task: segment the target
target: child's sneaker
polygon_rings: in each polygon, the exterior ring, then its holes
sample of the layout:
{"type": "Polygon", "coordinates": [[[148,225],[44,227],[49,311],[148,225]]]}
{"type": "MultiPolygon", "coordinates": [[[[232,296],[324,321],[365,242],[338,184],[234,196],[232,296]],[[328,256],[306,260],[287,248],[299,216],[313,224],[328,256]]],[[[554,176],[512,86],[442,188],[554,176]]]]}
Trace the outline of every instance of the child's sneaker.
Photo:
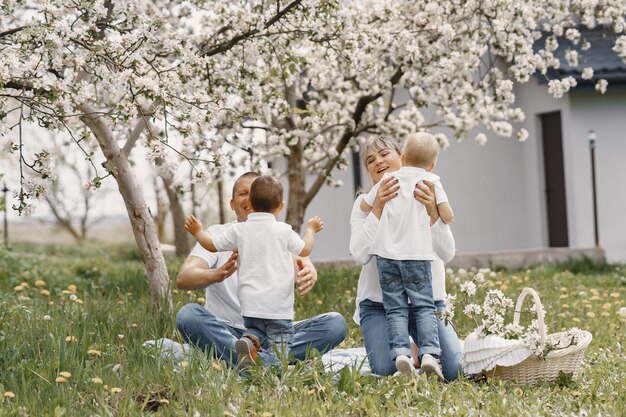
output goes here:
{"type": "Polygon", "coordinates": [[[410,358],[404,355],[397,356],[395,361],[396,367],[399,373],[403,375],[412,375],[415,370],[413,362],[410,358]]]}
{"type": "Polygon", "coordinates": [[[235,346],[235,350],[237,354],[238,358],[238,363],[242,368],[246,368],[254,364],[256,360],[258,352],[260,349],[260,342],[258,338],[250,334],[246,334],[236,341],[235,346]]]}
{"type": "Polygon", "coordinates": [[[421,361],[421,368],[424,373],[429,376],[435,373],[439,380],[444,381],[445,379],[442,372],[439,362],[436,358],[429,354],[423,354],[421,361]]]}

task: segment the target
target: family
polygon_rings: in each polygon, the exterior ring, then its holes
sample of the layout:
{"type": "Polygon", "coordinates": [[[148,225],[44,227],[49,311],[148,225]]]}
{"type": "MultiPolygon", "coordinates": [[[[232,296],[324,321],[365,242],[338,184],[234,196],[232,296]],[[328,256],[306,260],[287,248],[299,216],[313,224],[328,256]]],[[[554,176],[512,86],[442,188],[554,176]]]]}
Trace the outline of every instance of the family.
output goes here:
{"type": "MultiPolygon", "coordinates": [[[[362,267],[357,287],[355,322],[360,326],[372,372],[379,375],[410,374],[417,369],[446,381],[456,380],[460,373],[461,345],[452,325],[441,320],[435,313],[444,309],[445,287],[444,263],[452,259],[455,252],[455,244],[449,225],[453,220],[453,214],[438,176],[434,174],[439,148],[436,139],[427,132],[408,135],[403,150],[394,138],[373,138],[366,145],[362,158],[373,185],[369,194],[358,195],[351,214],[350,254],[362,267]]],[[[256,362],[280,367],[280,358],[288,356],[294,360],[304,360],[312,349],[323,353],[338,346],[346,336],[347,326],[342,314],[330,312],[293,322],[294,282],[301,296],[309,293],[317,281],[317,271],[308,257],[315,243],[315,234],[323,229],[323,221],[317,217],[310,219],[302,238],[286,224],[275,220],[283,205],[283,187],[274,177],[249,172],[239,177],[233,187],[230,205],[237,217],[237,221],[222,225],[214,225],[205,230],[198,220],[190,215],[185,227],[199,241],[181,267],[176,283],[179,288],[189,290],[205,289],[205,305],[187,304],[179,312],[175,322],[184,340],[234,366],[245,368],[256,362]]]]}

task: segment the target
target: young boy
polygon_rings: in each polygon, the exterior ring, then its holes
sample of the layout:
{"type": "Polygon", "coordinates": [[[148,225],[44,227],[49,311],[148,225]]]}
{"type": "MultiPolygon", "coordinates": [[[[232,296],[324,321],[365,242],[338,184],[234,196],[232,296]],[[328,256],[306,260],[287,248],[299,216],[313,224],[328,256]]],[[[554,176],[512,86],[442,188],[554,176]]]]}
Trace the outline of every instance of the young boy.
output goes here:
{"type": "MultiPolygon", "coordinates": [[[[384,175],[383,179],[391,175],[398,180],[399,189],[397,197],[388,201],[385,205],[370,251],[376,258],[386,317],[386,326],[391,346],[391,359],[395,361],[397,370],[404,374],[412,373],[414,369],[411,353],[408,328],[409,300],[416,311],[416,330],[420,364],[423,371],[428,374],[435,373],[442,381],[444,378],[437,358],[441,355],[432,289],[431,262],[434,258],[430,228],[430,219],[423,204],[416,201],[413,194],[417,183],[426,180],[433,183],[439,210],[445,213],[446,220],[452,221],[452,214],[438,176],[431,172],[435,167],[439,150],[439,146],[435,138],[427,133],[418,133],[408,136],[401,158],[402,166],[398,171],[384,175]]],[[[371,211],[381,180],[371,190],[361,201],[361,211],[371,211]]]]}
{"type": "Polygon", "coordinates": [[[195,236],[201,246],[212,252],[221,251],[238,251],[238,274],[239,278],[237,292],[247,332],[234,344],[240,364],[244,367],[251,365],[255,360],[261,345],[266,337],[285,354],[293,336],[294,272],[294,260],[291,254],[308,257],[314,245],[314,234],[323,229],[323,222],[317,216],[309,220],[303,239],[287,224],[276,220],[276,216],[284,206],[282,185],[276,178],[269,176],[261,176],[252,181],[249,197],[253,211],[245,222],[237,223],[222,234],[213,237],[205,231],[201,223],[193,215],[188,218],[185,225],[186,230],[195,236]]]}

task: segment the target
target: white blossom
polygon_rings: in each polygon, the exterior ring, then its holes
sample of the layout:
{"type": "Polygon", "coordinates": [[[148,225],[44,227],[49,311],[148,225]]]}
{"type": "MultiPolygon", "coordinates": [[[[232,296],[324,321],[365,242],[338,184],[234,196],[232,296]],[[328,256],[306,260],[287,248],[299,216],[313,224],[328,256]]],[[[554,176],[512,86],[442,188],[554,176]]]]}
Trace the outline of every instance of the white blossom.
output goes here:
{"type": "Polygon", "coordinates": [[[608,84],[607,80],[603,79],[601,79],[595,84],[595,88],[597,92],[598,91],[602,94],[604,94],[606,92],[608,84]]]}

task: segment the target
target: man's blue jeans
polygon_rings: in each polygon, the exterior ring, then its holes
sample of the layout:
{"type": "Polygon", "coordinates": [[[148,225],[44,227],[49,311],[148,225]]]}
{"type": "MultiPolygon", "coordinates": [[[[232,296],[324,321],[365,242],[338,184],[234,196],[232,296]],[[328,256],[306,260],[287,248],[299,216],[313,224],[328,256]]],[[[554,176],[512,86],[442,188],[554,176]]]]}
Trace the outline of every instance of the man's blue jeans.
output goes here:
{"type": "MultiPolygon", "coordinates": [[[[390,346],[386,332],[386,314],[382,303],[366,299],[359,303],[359,313],[360,325],[369,362],[372,372],[379,375],[392,375],[396,370],[395,364],[390,358],[390,346]]],[[[440,359],[443,373],[446,381],[452,381],[457,379],[462,371],[460,363],[462,350],[458,336],[452,324],[446,323],[441,319],[437,318],[439,340],[442,353],[440,359]]],[[[410,306],[409,313],[409,332],[412,338],[416,341],[415,324],[416,309],[410,306]]],[[[438,311],[445,311],[445,303],[441,300],[436,300],[435,305],[438,311]]]]}
{"type": "MultiPolygon", "coordinates": [[[[225,360],[232,366],[237,365],[237,355],[234,348],[235,342],[244,334],[246,330],[236,328],[219,321],[208,310],[197,304],[192,303],[182,307],[176,318],[176,325],[184,341],[197,346],[207,353],[212,352],[218,358],[225,360]]],[[[307,358],[308,351],[313,349],[323,353],[334,348],[345,339],[347,328],[345,320],[340,313],[331,312],[293,323],[294,335],[291,345],[290,354],[295,360],[303,360],[307,358]]],[[[260,352],[261,359],[267,359],[263,356],[271,347],[267,340],[262,347],[266,352],[260,352]]]]}
{"type": "Polygon", "coordinates": [[[391,361],[400,355],[411,356],[409,336],[409,299],[416,311],[415,316],[416,338],[414,340],[418,347],[420,360],[424,354],[430,354],[439,358],[441,354],[432,288],[431,261],[417,260],[395,260],[376,256],[384,307],[386,312],[386,327],[389,341],[391,346],[390,353],[391,361]]]}

